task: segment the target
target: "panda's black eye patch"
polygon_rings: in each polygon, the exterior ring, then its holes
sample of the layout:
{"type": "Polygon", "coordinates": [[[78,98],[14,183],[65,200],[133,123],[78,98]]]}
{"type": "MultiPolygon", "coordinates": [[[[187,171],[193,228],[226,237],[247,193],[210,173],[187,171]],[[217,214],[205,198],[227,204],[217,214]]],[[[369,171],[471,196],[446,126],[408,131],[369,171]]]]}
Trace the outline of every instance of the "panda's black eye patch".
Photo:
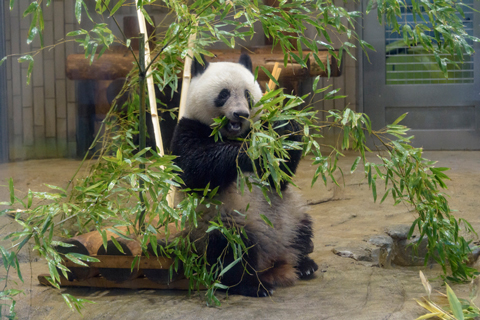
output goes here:
{"type": "Polygon", "coordinates": [[[252,109],[254,104],[254,102],[252,94],[247,90],[245,90],[244,95],[245,93],[245,98],[247,99],[249,106],[250,109],[252,109]]]}
{"type": "Polygon", "coordinates": [[[230,91],[227,89],[222,89],[216,98],[214,103],[216,107],[222,107],[230,97],[230,91]]]}

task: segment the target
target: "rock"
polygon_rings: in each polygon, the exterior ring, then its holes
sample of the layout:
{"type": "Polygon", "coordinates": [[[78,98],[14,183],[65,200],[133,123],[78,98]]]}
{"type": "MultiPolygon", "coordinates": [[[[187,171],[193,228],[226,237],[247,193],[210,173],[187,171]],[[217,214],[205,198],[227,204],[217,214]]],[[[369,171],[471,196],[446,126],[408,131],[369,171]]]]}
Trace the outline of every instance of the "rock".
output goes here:
{"type": "Polygon", "coordinates": [[[468,259],[468,265],[472,265],[477,261],[479,256],[480,256],[480,247],[473,245],[473,247],[471,247],[472,252],[469,254],[468,259]]]}
{"type": "Polygon", "coordinates": [[[387,268],[391,267],[392,260],[393,256],[393,239],[389,236],[382,235],[379,235],[371,237],[371,238],[367,241],[377,247],[372,251],[372,257],[374,261],[378,261],[378,265],[381,267],[387,268]]]}
{"type": "Polygon", "coordinates": [[[425,257],[428,251],[427,248],[428,238],[424,237],[421,242],[415,250],[414,246],[419,240],[408,240],[404,239],[400,240],[394,239],[394,244],[393,248],[394,252],[392,263],[399,266],[420,266],[424,265],[425,261],[425,257]]]}
{"type": "Polygon", "coordinates": [[[402,224],[400,225],[396,225],[386,228],[386,233],[392,238],[398,240],[403,240],[407,239],[408,235],[411,225],[406,225],[402,224]]]}
{"type": "Polygon", "coordinates": [[[338,247],[340,248],[336,248],[332,249],[332,252],[340,257],[351,258],[357,261],[364,261],[371,262],[373,261],[372,254],[371,250],[368,248],[362,248],[358,247],[356,248],[352,248],[338,247]]]}

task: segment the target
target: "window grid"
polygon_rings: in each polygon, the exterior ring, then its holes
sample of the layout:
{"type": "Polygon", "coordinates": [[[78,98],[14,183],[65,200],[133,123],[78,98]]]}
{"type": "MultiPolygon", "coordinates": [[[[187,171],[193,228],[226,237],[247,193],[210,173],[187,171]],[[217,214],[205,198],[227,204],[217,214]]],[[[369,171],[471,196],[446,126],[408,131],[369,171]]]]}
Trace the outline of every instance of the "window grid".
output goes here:
{"type": "MultiPolygon", "coordinates": [[[[441,84],[464,83],[474,83],[474,67],[473,58],[465,53],[463,62],[454,57],[457,62],[458,68],[453,63],[447,65],[448,78],[445,78],[437,63],[433,54],[426,53],[422,46],[409,47],[404,45],[403,40],[403,35],[392,31],[390,27],[386,26],[385,34],[386,42],[386,85],[416,84],[441,84]]],[[[408,5],[407,9],[403,8],[401,16],[397,18],[398,23],[402,25],[408,24],[413,28],[414,24],[411,1],[407,0],[408,5]]],[[[474,11],[465,7],[464,13],[466,18],[462,19],[466,31],[469,35],[473,35],[473,19],[474,11]]],[[[467,0],[462,2],[471,7],[473,6],[473,0],[467,0]]],[[[467,39],[467,42],[471,45],[473,44],[471,40],[467,39]]],[[[417,20],[421,19],[417,14],[417,20]]],[[[448,55],[443,55],[440,57],[445,57],[448,55]]]]}

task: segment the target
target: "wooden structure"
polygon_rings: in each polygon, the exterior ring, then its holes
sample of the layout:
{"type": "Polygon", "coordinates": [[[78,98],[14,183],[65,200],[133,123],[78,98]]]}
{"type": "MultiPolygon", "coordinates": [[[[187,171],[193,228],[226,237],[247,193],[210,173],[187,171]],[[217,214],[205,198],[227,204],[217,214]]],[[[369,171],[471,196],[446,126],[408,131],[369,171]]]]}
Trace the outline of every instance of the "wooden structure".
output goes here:
{"type": "MultiPolygon", "coordinates": [[[[92,64],[86,59],[84,54],[77,54],[69,55],[67,59],[66,66],[67,78],[74,80],[114,80],[118,78],[126,77],[133,67],[134,60],[130,52],[123,51],[103,54],[100,58],[95,58],[92,64]]],[[[311,55],[306,68],[301,67],[299,63],[289,62],[283,70],[279,81],[290,80],[300,80],[309,76],[327,76],[327,71],[322,69],[311,55]]],[[[271,52],[265,47],[254,49],[250,54],[254,69],[258,66],[263,66],[271,73],[276,62],[283,66],[284,57],[283,53],[271,52]]],[[[215,57],[205,57],[208,62],[237,62],[241,53],[239,50],[211,50],[215,57]]],[[[330,54],[329,58],[331,73],[331,77],[338,77],[341,73],[335,60],[330,54]]],[[[319,51],[319,58],[326,67],[327,64],[327,51],[319,51]]],[[[259,71],[259,81],[270,79],[265,73],[259,71]]],[[[310,51],[303,51],[305,56],[310,51]]]]}
{"type": "MultiPolygon", "coordinates": [[[[158,289],[177,289],[188,290],[188,281],[183,274],[183,268],[179,265],[179,271],[173,274],[171,281],[169,269],[174,262],[174,258],[156,257],[150,245],[148,246],[149,258],[143,255],[139,242],[135,239],[127,240],[121,237],[114,238],[122,246],[123,253],[116,247],[112,240],[107,241],[107,248],[104,249],[102,235],[97,230],[63,241],[74,246],[72,247],[57,247],[58,251],[63,254],[72,253],[78,253],[97,258],[100,262],[85,262],[89,267],[81,266],[65,258],[63,264],[71,270],[66,279],[60,271],[61,286],[77,286],[82,287],[86,286],[106,288],[158,289]],[[135,268],[131,268],[135,260],[135,268]]],[[[160,229],[158,234],[157,241],[158,246],[165,245],[166,236],[164,230],[160,229]]],[[[51,285],[46,278],[47,274],[38,275],[39,282],[44,285],[51,285]]],[[[173,237],[177,232],[175,225],[170,223],[168,233],[173,237]]],[[[116,236],[113,232],[107,231],[107,237],[116,236]]],[[[119,231],[126,232],[128,228],[124,227],[119,231]]]]}

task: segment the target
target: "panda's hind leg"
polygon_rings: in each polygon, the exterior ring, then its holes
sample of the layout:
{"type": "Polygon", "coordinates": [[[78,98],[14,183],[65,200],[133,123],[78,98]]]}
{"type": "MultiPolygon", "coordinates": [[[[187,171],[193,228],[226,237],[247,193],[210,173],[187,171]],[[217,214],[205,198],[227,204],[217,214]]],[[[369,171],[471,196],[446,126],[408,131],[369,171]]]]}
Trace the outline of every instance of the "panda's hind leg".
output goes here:
{"type": "Polygon", "coordinates": [[[318,270],[318,266],[315,261],[308,257],[308,254],[312,253],[314,248],[313,241],[312,242],[313,234],[312,223],[310,215],[306,215],[300,222],[297,226],[296,235],[293,242],[292,247],[299,251],[299,255],[296,267],[297,273],[300,279],[308,279],[313,277],[314,272],[318,270]]]}
{"type": "MultiPolygon", "coordinates": [[[[247,232],[248,240],[242,236],[245,246],[249,248],[246,255],[223,275],[221,281],[222,284],[229,287],[228,292],[231,294],[238,294],[253,297],[267,297],[273,293],[273,285],[265,281],[260,281],[256,271],[257,265],[258,250],[255,245],[255,240],[254,235],[247,232]]],[[[213,231],[210,235],[207,250],[207,260],[210,265],[221,262],[224,268],[235,261],[233,253],[227,240],[222,233],[213,231]]]]}

